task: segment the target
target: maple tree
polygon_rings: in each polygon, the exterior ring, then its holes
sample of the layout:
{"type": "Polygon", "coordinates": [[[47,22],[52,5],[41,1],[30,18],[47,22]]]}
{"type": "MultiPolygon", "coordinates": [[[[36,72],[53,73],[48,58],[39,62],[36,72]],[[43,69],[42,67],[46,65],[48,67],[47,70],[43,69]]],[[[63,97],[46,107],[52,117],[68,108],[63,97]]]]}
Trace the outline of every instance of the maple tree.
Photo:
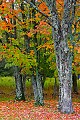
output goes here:
{"type": "MultiPolygon", "coordinates": [[[[64,2],[63,8],[64,6],[63,11],[63,15],[61,20],[58,16],[58,15],[56,7],[56,0],[51,1],[45,0],[46,3],[50,11],[51,18],[53,31],[53,35],[54,43],[56,54],[56,59],[58,71],[59,78],[60,84],[59,93],[60,91],[59,96],[59,110],[64,113],[64,112],[67,113],[71,113],[73,112],[71,96],[72,79],[72,59],[71,54],[72,54],[69,48],[67,43],[68,39],[68,35],[70,39],[70,35],[71,33],[70,30],[71,30],[75,15],[75,11],[76,1],[70,1],[66,0],[62,1],[64,2]]],[[[44,12],[39,11],[36,6],[34,6],[30,1],[24,0],[33,6],[38,11],[46,16],[44,12]]],[[[47,16],[49,20],[51,19],[47,16]]]]}

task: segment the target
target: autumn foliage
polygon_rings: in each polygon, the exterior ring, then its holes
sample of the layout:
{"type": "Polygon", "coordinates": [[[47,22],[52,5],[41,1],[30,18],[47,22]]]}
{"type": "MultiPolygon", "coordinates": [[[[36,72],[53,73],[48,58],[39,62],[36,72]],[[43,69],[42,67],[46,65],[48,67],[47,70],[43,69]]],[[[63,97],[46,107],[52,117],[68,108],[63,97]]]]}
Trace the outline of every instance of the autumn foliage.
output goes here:
{"type": "MultiPolygon", "coordinates": [[[[6,66],[4,67],[18,66],[22,75],[27,73],[28,76],[32,75],[33,71],[31,70],[34,70],[34,74],[36,75],[36,68],[40,69],[39,70],[39,73],[46,77],[53,77],[53,75],[56,79],[58,76],[58,72],[56,66],[56,59],[55,52],[54,43],[52,40],[52,32],[51,28],[52,20],[50,24],[49,25],[49,20],[43,15],[39,12],[36,12],[29,4],[25,5],[24,3],[24,8],[25,9],[21,8],[21,2],[20,0],[14,1],[15,0],[10,0],[8,1],[4,0],[0,5],[0,56],[0,61],[2,61],[5,57],[6,61],[6,66]],[[26,42],[25,40],[26,37],[26,42]]],[[[37,108],[33,106],[33,101],[29,102],[30,103],[22,102],[13,102],[11,101],[6,103],[4,102],[3,101],[0,105],[1,112],[0,110],[0,116],[7,120],[7,118],[11,119],[15,118],[15,120],[19,118],[19,119],[40,120],[38,119],[43,120],[43,119],[48,120],[56,120],[60,117],[60,120],[66,120],[71,119],[73,120],[80,119],[80,106],[79,102],[78,105],[74,103],[76,114],[70,115],[62,115],[57,111],[57,107],[55,105],[58,103],[55,101],[46,101],[45,107],[41,107],[37,108]],[[17,111],[19,112],[17,114],[16,110],[17,111]]],[[[73,55],[73,61],[72,65],[73,69],[72,73],[75,71],[76,75],[80,74],[80,48],[79,44],[80,44],[79,40],[80,36],[79,37],[80,24],[79,26],[80,21],[76,21],[78,20],[79,13],[77,13],[79,9],[78,7],[76,11],[76,12],[76,16],[73,23],[72,28],[72,36],[69,36],[68,41],[68,45],[69,49],[73,55]]],[[[38,3],[36,3],[37,8],[44,14],[48,17],[51,17],[50,11],[46,5],[46,3],[41,0],[38,0],[38,3]]],[[[59,19],[61,20],[63,16],[63,12],[64,2],[63,0],[56,0],[57,10],[58,8],[59,19]]]]}

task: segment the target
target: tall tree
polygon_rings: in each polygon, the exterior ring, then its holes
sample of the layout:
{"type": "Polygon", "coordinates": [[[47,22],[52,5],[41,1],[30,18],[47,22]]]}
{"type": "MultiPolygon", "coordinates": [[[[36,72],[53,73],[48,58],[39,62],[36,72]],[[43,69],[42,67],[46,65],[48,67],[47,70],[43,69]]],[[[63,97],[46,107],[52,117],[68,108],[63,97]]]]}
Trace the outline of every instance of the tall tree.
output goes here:
{"type": "MultiPolygon", "coordinates": [[[[25,100],[25,93],[24,95],[25,91],[25,87],[26,75],[25,74],[21,74],[21,73],[20,69],[22,69],[17,66],[14,66],[14,72],[16,87],[16,100],[22,101],[20,100],[25,100]]],[[[15,17],[13,17],[13,21],[14,29],[13,27],[14,32],[13,37],[16,41],[17,38],[17,32],[16,28],[17,30],[16,25],[16,21],[15,17]]],[[[12,9],[15,10],[14,2],[12,0],[12,9]]],[[[21,3],[21,7],[22,9],[22,5],[21,3]]],[[[23,19],[23,14],[22,17],[23,19]]],[[[23,22],[24,22],[24,21],[23,20],[23,22]]],[[[25,31],[24,30],[24,32],[25,32],[25,31]]]]}
{"type": "MultiPolygon", "coordinates": [[[[33,67],[32,81],[33,88],[34,92],[35,102],[36,105],[44,105],[43,98],[42,86],[41,81],[41,76],[39,72],[39,58],[40,60],[39,55],[40,54],[37,48],[38,46],[38,44],[37,31],[34,35],[33,40],[34,46],[34,50],[36,58],[37,65],[34,69],[33,67]],[[35,75],[34,73],[35,71],[35,75]]],[[[35,11],[36,10],[32,9],[32,17],[34,20],[35,16],[35,11]]],[[[33,24],[33,28],[36,29],[36,21],[35,21],[31,24],[33,24]]],[[[35,0],[32,0],[32,3],[35,4],[35,0]]]]}
{"type": "MultiPolygon", "coordinates": [[[[71,96],[72,84],[72,54],[68,46],[68,36],[71,34],[69,34],[71,29],[74,18],[75,12],[75,7],[76,1],[70,0],[64,0],[63,12],[63,16],[62,19],[59,19],[58,13],[56,5],[56,0],[45,0],[46,4],[48,7],[50,11],[51,19],[50,24],[52,24],[53,36],[54,43],[56,54],[56,60],[58,72],[59,80],[60,84],[59,91],[59,104],[58,108],[60,112],[67,113],[73,113],[72,100],[71,96]]],[[[24,0],[30,4],[38,11],[46,17],[47,15],[41,11],[29,1],[28,0],[24,0]]],[[[49,16],[48,19],[49,20],[50,20],[49,16]]]]}
{"type": "Polygon", "coordinates": [[[19,67],[18,66],[14,66],[14,74],[16,86],[16,98],[15,99],[19,101],[24,100],[25,100],[24,92],[23,79],[21,74],[19,73],[21,72],[19,67]]]}
{"type": "Polygon", "coordinates": [[[52,19],[53,31],[53,36],[55,48],[56,54],[56,59],[58,71],[60,85],[59,90],[59,111],[63,112],[64,113],[71,113],[73,112],[72,103],[71,95],[72,83],[72,64],[71,53],[69,49],[68,44],[67,45],[69,31],[72,23],[71,24],[70,18],[71,20],[70,16],[71,16],[70,14],[72,6],[71,7],[72,3],[74,6],[74,3],[73,2],[68,0],[64,0],[64,6],[63,17],[61,21],[59,20],[56,8],[56,2],[55,0],[51,1],[48,1],[46,0],[46,2],[51,12],[52,19]]]}
{"type": "MultiPolygon", "coordinates": [[[[43,105],[43,96],[42,92],[41,79],[40,72],[39,74],[38,69],[37,65],[35,69],[33,65],[32,67],[32,72],[33,70],[32,75],[32,83],[34,95],[35,100],[35,104],[39,105],[43,105]]],[[[24,26],[23,31],[25,33],[24,37],[24,41],[26,46],[25,45],[26,49],[26,53],[29,54],[31,53],[29,52],[33,49],[34,52],[35,50],[35,54],[37,63],[38,63],[39,57],[38,59],[39,54],[37,50],[37,41],[38,43],[37,39],[37,35],[36,32],[34,36],[30,38],[26,33],[30,31],[30,28],[26,29],[24,26]],[[30,48],[30,44],[31,40],[33,42],[34,46],[33,48],[30,48]]],[[[35,18],[35,10],[32,9],[30,5],[29,8],[29,10],[27,14],[25,14],[24,3],[23,1],[21,4],[21,10],[23,11],[22,14],[22,19],[24,24],[25,24],[27,19],[33,19],[30,21],[29,22],[29,23],[31,27],[32,28],[36,29],[35,26],[36,26],[36,22],[33,22],[34,16],[35,18]]],[[[35,0],[33,0],[32,1],[35,5],[35,0]]]]}

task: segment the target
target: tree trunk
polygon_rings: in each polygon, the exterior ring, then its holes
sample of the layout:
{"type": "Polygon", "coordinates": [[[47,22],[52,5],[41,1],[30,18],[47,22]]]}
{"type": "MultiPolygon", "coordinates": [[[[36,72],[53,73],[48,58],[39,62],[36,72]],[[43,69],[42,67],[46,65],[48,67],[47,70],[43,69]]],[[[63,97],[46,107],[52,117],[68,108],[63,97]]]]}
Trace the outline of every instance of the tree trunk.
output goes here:
{"type": "Polygon", "coordinates": [[[40,105],[44,105],[43,98],[43,94],[41,81],[41,76],[38,72],[38,70],[36,70],[36,79],[38,92],[39,97],[39,101],[40,105]]]}
{"type": "Polygon", "coordinates": [[[68,42],[69,27],[70,15],[69,17],[70,13],[70,8],[72,7],[68,5],[70,4],[71,6],[71,2],[67,0],[64,0],[64,12],[62,21],[59,20],[56,10],[56,4],[54,0],[54,3],[52,11],[53,27],[53,35],[54,43],[56,54],[56,60],[58,72],[59,80],[60,84],[59,89],[59,111],[63,113],[73,113],[72,102],[71,96],[72,84],[72,58],[70,50],[69,50],[67,42],[68,42]]]}
{"type": "MultiPolygon", "coordinates": [[[[50,15],[52,16],[48,17],[48,21],[49,19],[51,23],[53,28],[53,37],[54,43],[56,54],[56,60],[58,72],[59,79],[60,83],[59,94],[59,110],[64,113],[71,113],[73,112],[72,103],[71,95],[72,85],[72,58],[70,49],[68,47],[68,40],[70,33],[71,27],[72,29],[72,24],[74,19],[75,13],[75,8],[76,0],[64,0],[63,15],[62,21],[61,18],[59,20],[58,11],[56,5],[56,0],[44,0],[46,3],[50,11],[50,15]]],[[[45,13],[40,12],[43,14],[45,13]]],[[[44,16],[46,16],[45,14],[44,16]]]]}
{"type": "Polygon", "coordinates": [[[72,81],[71,66],[71,62],[70,58],[69,53],[62,53],[61,56],[63,55],[64,57],[63,56],[61,60],[60,58],[60,70],[59,68],[60,73],[59,77],[60,81],[59,94],[59,111],[63,112],[64,113],[72,113],[73,112],[72,103],[71,95],[72,85],[72,81]]]}
{"type": "Polygon", "coordinates": [[[55,84],[54,82],[53,92],[52,96],[54,96],[54,99],[57,95],[58,91],[57,79],[55,77],[55,84]]]}
{"type": "Polygon", "coordinates": [[[44,85],[46,78],[46,76],[44,75],[42,76],[41,77],[42,89],[44,89],[44,85]]]}
{"type": "Polygon", "coordinates": [[[39,104],[39,97],[37,87],[36,78],[33,74],[32,77],[32,85],[34,94],[35,104],[39,104]]]}
{"type": "Polygon", "coordinates": [[[14,73],[16,86],[16,100],[21,101],[21,100],[25,100],[24,91],[23,86],[22,75],[21,75],[18,67],[16,65],[14,68],[14,73]]]}
{"type": "Polygon", "coordinates": [[[77,81],[77,77],[75,73],[74,72],[72,76],[73,84],[73,92],[77,94],[78,94],[77,81]]]}
{"type": "Polygon", "coordinates": [[[26,95],[26,74],[24,74],[23,76],[22,74],[22,79],[23,87],[24,95],[26,95]]]}
{"type": "Polygon", "coordinates": [[[34,94],[35,101],[35,105],[44,105],[43,98],[42,86],[41,81],[41,77],[38,72],[36,72],[36,76],[32,75],[32,83],[34,94]]]}
{"type": "MultiPolygon", "coordinates": [[[[34,93],[34,97],[38,99],[36,100],[38,101],[37,105],[44,105],[43,98],[42,86],[41,81],[41,75],[39,73],[39,67],[40,57],[40,53],[37,48],[38,48],[38,42],[37,35],[37,31],[34,35],[33,41],[34,43],[34,50],[36,58],[36,61],[38,64],[35,69],[36,77],[35,79],[37,79],[33,82],[36,82],[34,84],[36,87],[36,89],[34,93]],[[35,97],[35,93],[36,91],[36,95],[35,97]],[[38,97],[36,97],[36,96],[37,96],[38,97]]],[[[34,9],[32,9],[32,16],[30,17],[35,18],[35,13],[36,13],[34,9]]],[[[36,29],[36,24],[37,26],[36,21],[33,21],[32,23],[34,26],[33,25],[34,29],[36,29]]],[[[32,3],[35,4],[35,0],[31,0],[32,3]]],[[[33,72],[34,74],[34,71],[33,72]]]]}
{"type": "MultiPolygon", "coordinates": [[[[15,99],[19,101],[24,100],[25,100],[24,92],[25,88],[25,80],[23,76],[21,75],[19,67],[15,66],[14,67],[14,74],[15,78],[16,90],[16,98],[15,99]]],[[[17,37],[16,28],[16,21],[14,17],[13,19],[13,23],[11,19],[12,24],[15,26],[14,29],[13,27],[14,33],[12,36],[15,40],[17,37]]],[[[12,3],[12,8],[14,11],[14,3],[12,3]]]]}

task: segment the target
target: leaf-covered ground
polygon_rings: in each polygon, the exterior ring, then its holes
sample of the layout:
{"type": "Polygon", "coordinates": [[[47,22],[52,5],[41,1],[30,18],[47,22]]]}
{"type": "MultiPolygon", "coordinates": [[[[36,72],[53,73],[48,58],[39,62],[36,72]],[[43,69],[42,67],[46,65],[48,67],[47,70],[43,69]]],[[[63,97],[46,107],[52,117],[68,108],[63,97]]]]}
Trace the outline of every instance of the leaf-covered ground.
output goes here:
{"type": "Polygon", "coordinates": [[[80,103],[74,102],[73,103],[73,107],[75,111],[75,113],[67,115],[66,114],[62,114],[59,112],[58,112],[57,108],[57,104],[58,104],[56,100],[45,100],[45,104],[42,108],[41,106],[36,107],[34,106],[34,102],[33,100],[28,102],[27,101],[23,102],[22,100],[22,102],[12,101],[8,101],[0,102],[0,120],[80,120],[80,103]]]}

